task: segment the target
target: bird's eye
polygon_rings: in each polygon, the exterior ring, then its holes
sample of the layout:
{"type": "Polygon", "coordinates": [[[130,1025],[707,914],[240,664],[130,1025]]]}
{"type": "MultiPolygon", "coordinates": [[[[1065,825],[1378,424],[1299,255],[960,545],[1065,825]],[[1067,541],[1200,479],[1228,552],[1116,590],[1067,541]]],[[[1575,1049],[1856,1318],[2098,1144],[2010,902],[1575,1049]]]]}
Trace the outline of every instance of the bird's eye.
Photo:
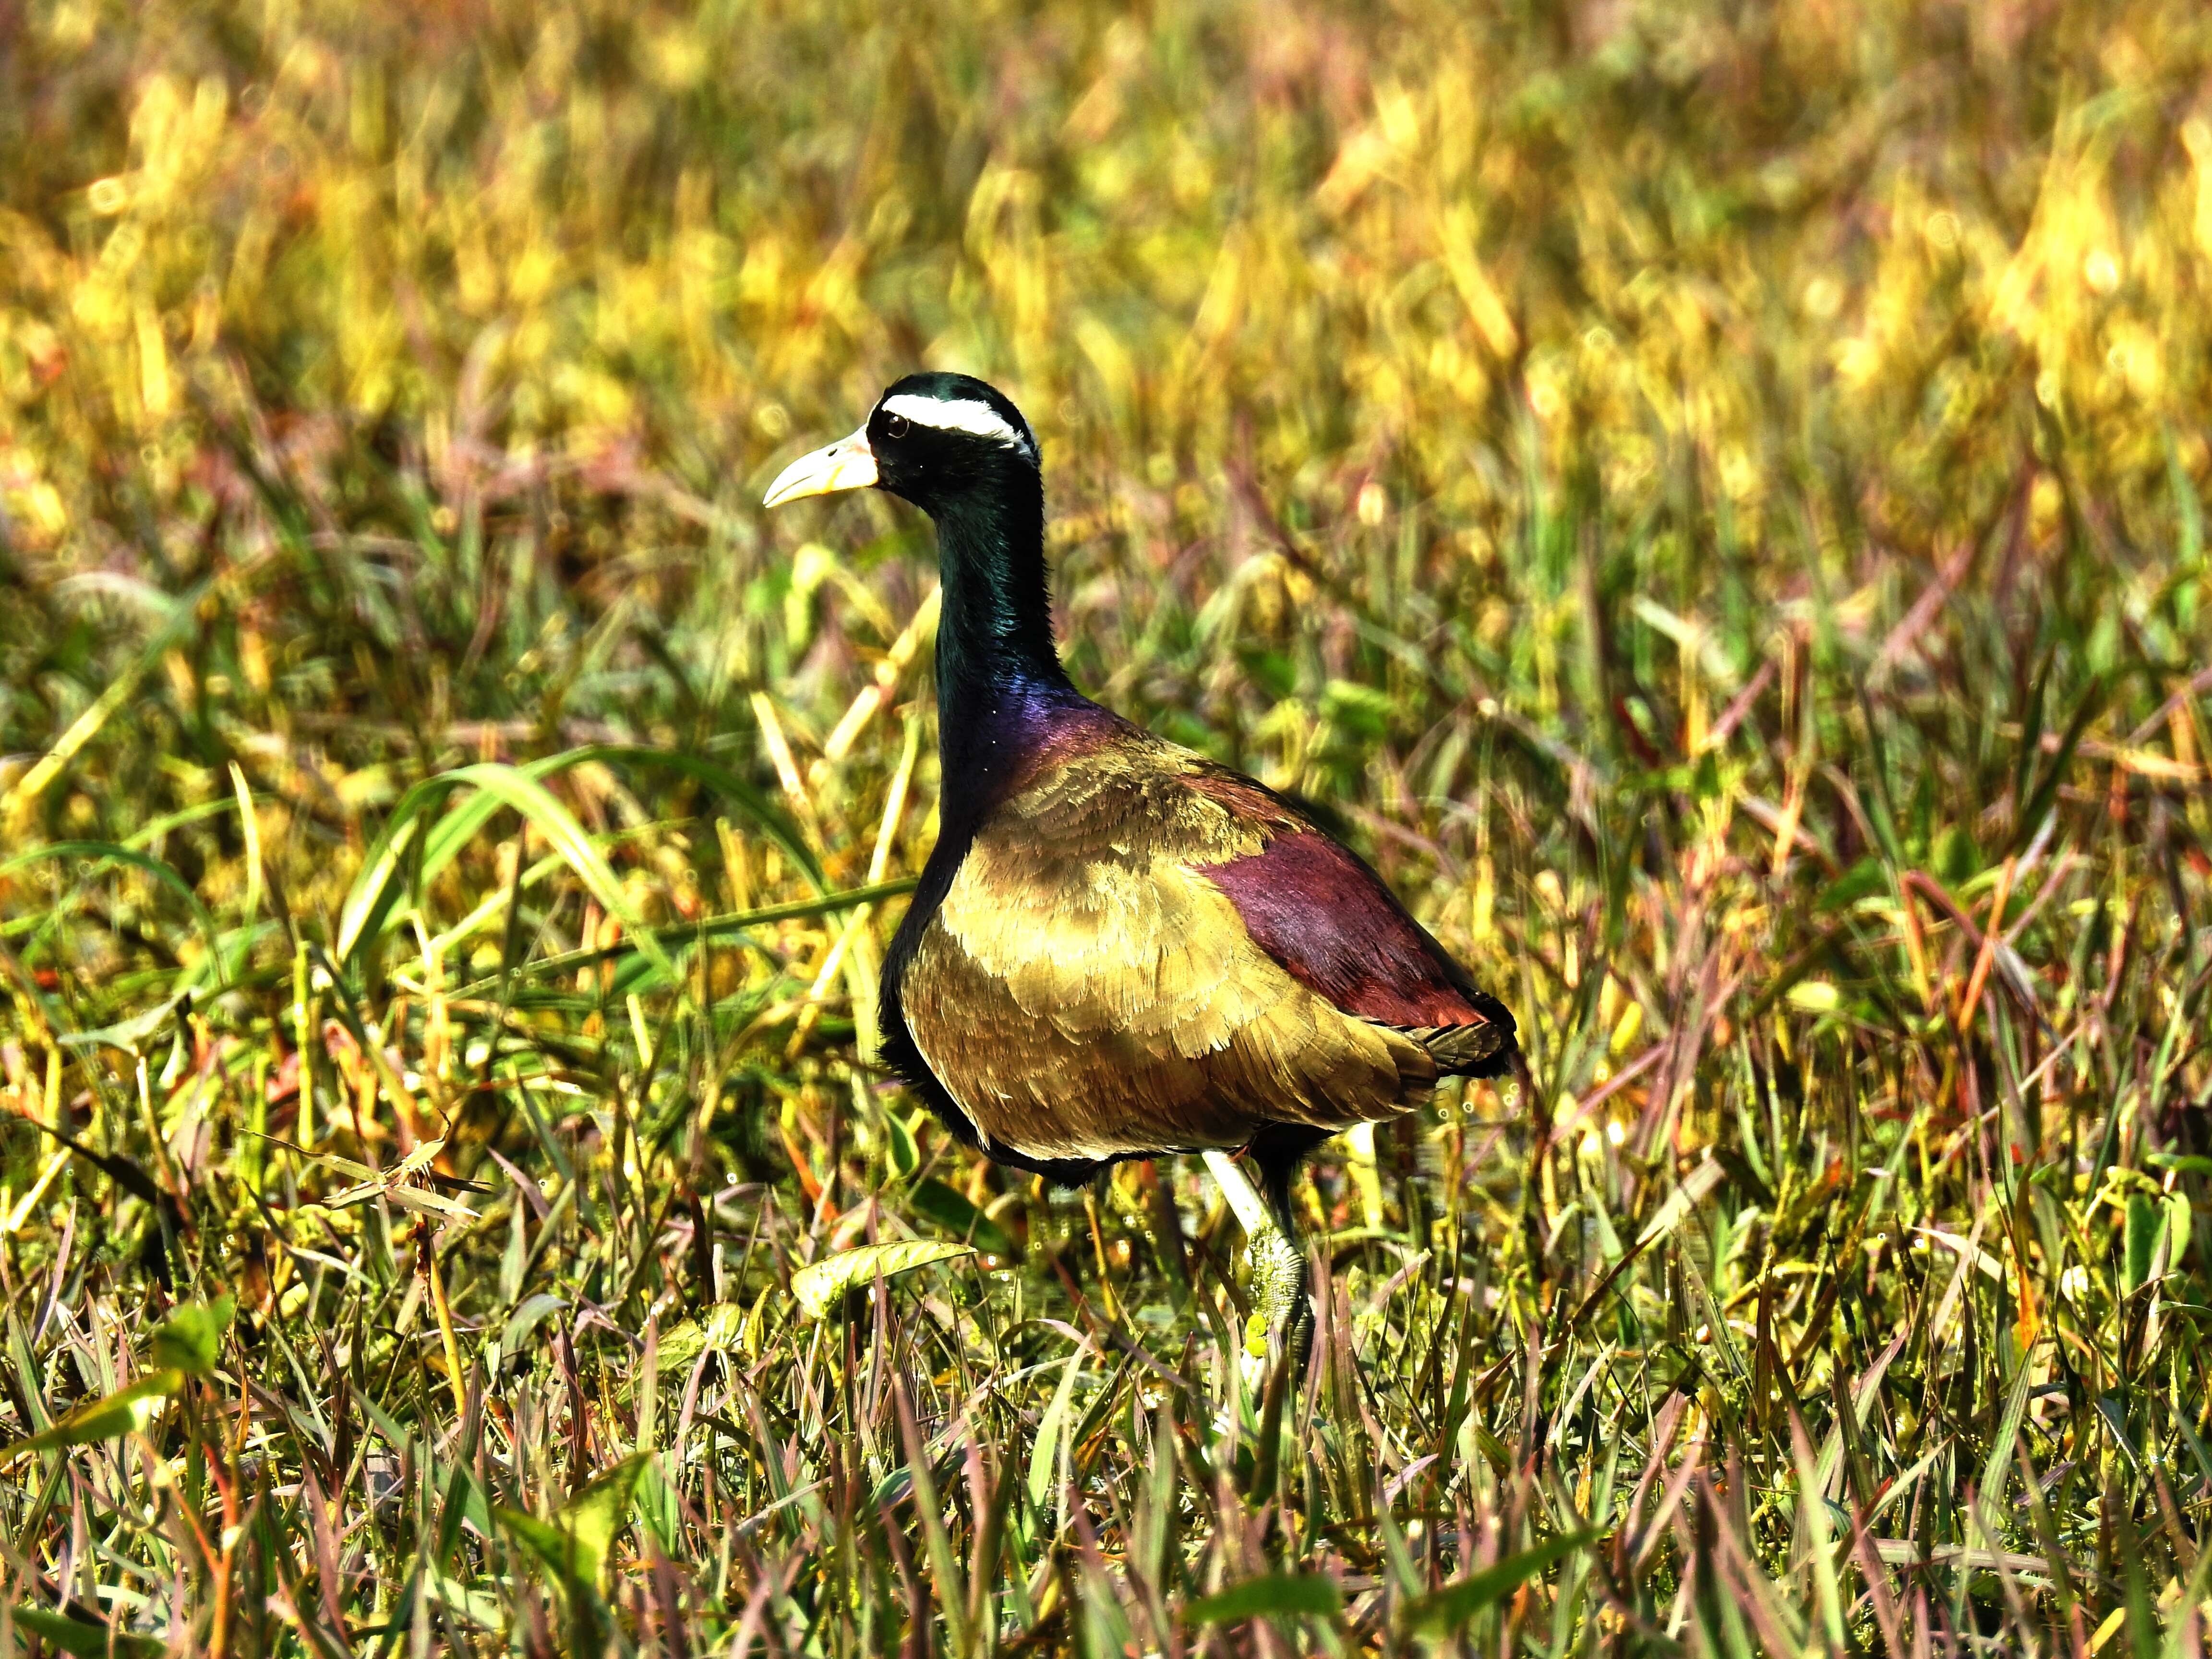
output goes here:
{"type": "Polygon", "coordinates": [[[909,422],[903,415],[891,414],[886,417],[885,428],[887,435],[894,440],[905,438],[909,429],[909,422]]]}

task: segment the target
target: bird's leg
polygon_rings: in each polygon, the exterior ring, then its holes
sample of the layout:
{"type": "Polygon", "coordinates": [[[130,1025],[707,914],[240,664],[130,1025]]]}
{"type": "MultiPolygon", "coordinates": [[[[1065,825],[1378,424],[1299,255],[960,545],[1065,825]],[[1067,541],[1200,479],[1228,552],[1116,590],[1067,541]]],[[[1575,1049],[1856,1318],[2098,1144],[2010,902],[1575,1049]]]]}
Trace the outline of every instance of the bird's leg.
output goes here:
{"type": "Polygon", "coordinates": [[[1280,1328],[1287,1345],[1308,1315],[1305,1254],[1297,1243],[1286,1202],[1272,1206],[1262,1200],[1237,1162],[1225,1152],[1209,1149],[1204,1156],[1207,1166],[1245,1231],[1255,1306],[1245,1335],[1245,1351],[1254,1360],[1265,1360],[1270,1335],[1280,1328]]]}
{"type": "Polygon", "coordinates": [[[1289,1247],[1294,1279],[1278,1292],[1282,1304],[1285,1357],[1293,1371],[1302,1370],[1315,1334],[1316,1318],[1308,1273],[1308,1257],[1290,1190],[1304,1156],[1311,1147],[1313,1137],[1294,1133],[1266,1138],[1255,1143],[1252,1152],[1261,1176],[1261,1191],[1278,1224],[1277,1237],[1289,1247]]]}
{"type": "MultiPolygon", "coordinates": [[[[1294,1237],[1279,1228],[1273,1228],[1250,1242],[1252,1272],[1256,1294],[1254,1318],[1261,1346],[1264,1350],[1267,1333],[1280,1329],[1286,1346],[1301,1351],[1310,1326],[1306,1255],[1294,1237]]],[[[1248,1332],[1248,1347],[1252,1344],[1255,1334],[1248,1332]]]]}

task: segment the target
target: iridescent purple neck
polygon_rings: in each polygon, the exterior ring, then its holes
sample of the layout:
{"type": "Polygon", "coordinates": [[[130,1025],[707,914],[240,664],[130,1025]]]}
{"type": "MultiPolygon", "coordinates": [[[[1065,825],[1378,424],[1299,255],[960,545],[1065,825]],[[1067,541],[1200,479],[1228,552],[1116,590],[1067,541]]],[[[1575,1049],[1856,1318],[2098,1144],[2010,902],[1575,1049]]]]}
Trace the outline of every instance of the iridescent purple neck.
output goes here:
{"type": "Polygon", "coordinates": [[[940,839],[963,838],[1013,792],[1054,760],[1087,749],[1120,723],[1116,716],[1080,695],[1061,674],[1051,679],[1016,676],[993,682],[946,683],[939,665],[940,839]]]}
{"type": "Polygon", "coordinates": [[[1042,490],[1033,468],[1007,465],[979,484],[927,501],[938,531],[942,600],[936,651],[943,812],[949,830],[963,822],[972,830],[1071,720],[1082,726],[1095,707],[1076,691],[1060,665],[1054,639],[1044,554],[1042,490]]]}

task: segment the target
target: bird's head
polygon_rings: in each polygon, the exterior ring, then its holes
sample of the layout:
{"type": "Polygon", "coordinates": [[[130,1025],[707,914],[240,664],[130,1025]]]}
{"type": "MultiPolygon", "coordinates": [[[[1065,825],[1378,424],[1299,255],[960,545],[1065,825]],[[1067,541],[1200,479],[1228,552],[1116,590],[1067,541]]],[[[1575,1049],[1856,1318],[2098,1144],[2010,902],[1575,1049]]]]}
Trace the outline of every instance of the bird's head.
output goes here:
{"type": "Polygon", "coordinates": [[[1035,498],[1039,489],[1038,447],[1033,433],[1014,404],[994,387],[972,377],[946,372],[909,375],[886,389],[861,427],[847,437],[800,458],[778,475],[763,501],[770,507],[802,497],[872,486],[896,494],[937,518],[979,497],[1013,495],[1035,498]]]}

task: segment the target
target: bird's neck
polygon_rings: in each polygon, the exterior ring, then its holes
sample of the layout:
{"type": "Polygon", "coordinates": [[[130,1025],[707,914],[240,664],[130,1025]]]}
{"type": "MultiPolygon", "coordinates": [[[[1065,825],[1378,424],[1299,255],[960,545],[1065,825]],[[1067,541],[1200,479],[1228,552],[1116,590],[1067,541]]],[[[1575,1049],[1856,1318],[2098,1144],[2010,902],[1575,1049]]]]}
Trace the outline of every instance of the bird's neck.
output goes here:
{"type": "Polygon", "coordinates": [[[1053,709],[1085,703],[1065,674],[1054,645],[1045,566],[1042,488],[1033,475],[939,507],[936,512],[942,596],[935,659],[945,810],[984,809],[1049,727],[1053,709]]]}

